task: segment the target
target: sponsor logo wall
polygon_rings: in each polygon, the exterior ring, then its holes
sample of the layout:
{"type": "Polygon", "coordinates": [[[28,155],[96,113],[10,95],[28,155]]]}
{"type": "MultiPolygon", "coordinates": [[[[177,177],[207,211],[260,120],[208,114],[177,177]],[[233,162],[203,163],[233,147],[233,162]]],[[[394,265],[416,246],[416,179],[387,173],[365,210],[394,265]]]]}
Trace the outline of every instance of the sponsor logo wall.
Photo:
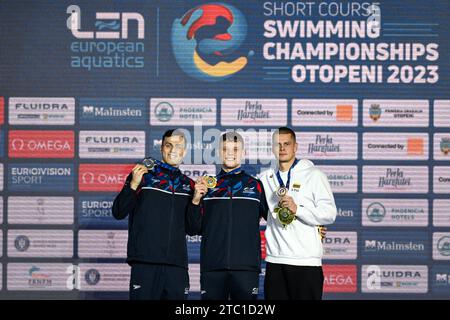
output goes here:
{"type": "MultiPolygon", "coordinates": [[[[381,299],[396,297],[404,299],[450,297],[450,137],[449,62],[440,64],[440,83],[424,88],[415,83],[385,83],[353,84],[336,81],[332,83],[292,83],[289,60],[263,61],[257,51],[266,40],[256,32],[266,17],[254,16],[261,4],[230,1],[229,8],[242,30],[219,46],[198,42],[198,53],[175,22],[200,2],[190,1],[178,2],[180,7],[175,10],[172,4],[119,4],[112,9],[107,2],[97,4],[61,2],[49,11],[55,16],[70,19],[69,11],[81,15],[82,27],[61,25],[58,31],[47,25],[42,27],[56,52],[34,45],[43,35],[34,34],[35,40],[24,40],[14,31],[5,42],[26,48],[38,57],[57,58],[58,64],[35,68],[42,78],[30,73],[33,64],[18,65],[17,72],[30,77],[19,77],[2,63],[0,73],[5,73],[13,86],[0,86],[0,113],[0,298],[21,297],[51,298],[54,292],[65,298],[127,298],[130,268],[126,263],[128,219],[117,221],[112,215],[112,204],[134,164],[147,156],[160,158],[161,138],[166,129],[181,128],[186,132],[188,153],[180,170],[192,179],[219,171],[220,167],[203,161],[217,143],[209,130],[241,130],[246,144],[245,169],[255,176],[270,165],[272,131],[281,126],[293,127],[298,141],[297,157],[311,159],[327,176],[335,197],[338,214],[323,243],[324,299],[381,299]],[[234,50],[235,60],[223,56],[234,50]],[[104,19],[100,18],[107,10],[111,15],[104,19]],[[200,134],[194,130],[202,126],[200,134]]],[[[192,300],[200,297],[200,257],[201,235],[186,236],[189,259],[190,291],[192,300]]],[[[448,21],[419,20],[412,12],[409,21],[428,24],[438,37],[429,37],[442,45],[441,55],[448,58],[448,40],[439,30],[448,26],[448,21]]],[[[388,11],[392,4],[382,4],[386,20],[394,24],[404,22],[388,11]]],[[[265,221],[260,223],[262,259],[265,255],[265,221]]],[[[278,15],[290,18],[291,6],[280,6],[278,15]]],[[[263,261],[259,294],[262,299],[265,265],[263,261]]],[[[273,5],[266,5],[265,16],[275,15],[273,5]]],[[[10,52],[11,64],[16,64],[13,55],[26,56],[26,52],[10,52]]],[[[428,16],[434,15],[443,2],[437,1],[428,16]]],[[[404,35],[383,38],[404,43],[404,35]]],[[[12,5],[7,11],[12,16],[21,9],[12,5]]],[[[45,4],[28,8],[45,12],[45,4]]],[[[14,23],[0,12],[0,21],[14,23]]]]}

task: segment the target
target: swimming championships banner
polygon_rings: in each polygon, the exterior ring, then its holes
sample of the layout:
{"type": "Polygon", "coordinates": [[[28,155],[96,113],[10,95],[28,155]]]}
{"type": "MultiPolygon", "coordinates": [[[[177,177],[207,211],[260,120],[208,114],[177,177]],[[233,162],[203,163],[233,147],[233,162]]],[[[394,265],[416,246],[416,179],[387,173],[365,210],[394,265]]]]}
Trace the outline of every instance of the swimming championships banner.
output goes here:
{"type": "MultiPolygon", "coordinates": [[[[0,1],[0,298],[127,299],[130,268],[126,263],[127,221],[116,221],[111,214],[112,203],[134,163],[146,156],[158,157],[164,130],[181,127],[187,134],[189,151],[181,168],[191,178],[218,172],[215,150],[217,135],[227,130],[240,130],[246,142],[246,170],[256,175],[272,164],[271,134],[278,126],[290,126],[298,133],[298,157],[309,158],[327,174],[336,198],[338,216],[324,240],[325,299],[423,299],[450,298],[450,3],[445,0],[415,1],[190,1],[0,1]]],[[[189,255],[190,299],[200,298],[199,271],[201,236],[187,236],[189,255]]],[[[261,222],[262,253],[265,257],[265,223],[261,222]]],[[[263,297],[264,262],[259,295],[263,297]]]]}

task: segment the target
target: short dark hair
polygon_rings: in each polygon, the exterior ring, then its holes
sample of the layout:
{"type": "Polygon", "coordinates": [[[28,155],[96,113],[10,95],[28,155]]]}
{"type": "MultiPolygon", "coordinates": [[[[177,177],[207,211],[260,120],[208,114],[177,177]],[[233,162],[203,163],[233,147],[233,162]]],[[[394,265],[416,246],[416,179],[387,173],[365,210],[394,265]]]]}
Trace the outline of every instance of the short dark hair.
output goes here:
{"type": "Polygon", "coordinates": [[[180,136],[183,138],[185,146],[186,144],[186,138],[184,132],[179,129],[170,129],[165,132],[162,137],[162,144],[164,144],[164,140],[169,137],[176,136],[180,136]]]}
{"type": "Polygon", "coordinates": [[[294,131],[291,128],[287,127],[280,127],[273,133],[272,138],[272,142],[274,142],[275,136],[277,134],[291,134],[291,135],[294,139],[295,142],[296,140],[296,135],[294,131]]]}
{"type": "Polygon", "coordinates": [[[224,132],[219,140],[221,146],[224,142],[237,142],[244,146],[244,142],[243,138],[240,134],[235,131],[224,132]]]}

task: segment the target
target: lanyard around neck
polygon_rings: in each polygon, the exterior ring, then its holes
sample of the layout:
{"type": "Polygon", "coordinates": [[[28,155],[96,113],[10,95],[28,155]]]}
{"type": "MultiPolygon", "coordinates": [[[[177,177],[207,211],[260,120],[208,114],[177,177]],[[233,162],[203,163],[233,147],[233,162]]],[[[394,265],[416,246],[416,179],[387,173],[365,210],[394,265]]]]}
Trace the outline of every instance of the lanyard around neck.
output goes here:
{"type": "Polygon", "coordinates": [[[288,190],[290,185],[291,172],[292,168],[294,168],[297,163],[300,160],[296,159],[295,160],[289,169],[288,174],[288,176],[286,186],[284,183],[281,177],[279,169],[276,174],[276,176],[278,181],[280,185],[280,187],[286,187],[288,190]]]}

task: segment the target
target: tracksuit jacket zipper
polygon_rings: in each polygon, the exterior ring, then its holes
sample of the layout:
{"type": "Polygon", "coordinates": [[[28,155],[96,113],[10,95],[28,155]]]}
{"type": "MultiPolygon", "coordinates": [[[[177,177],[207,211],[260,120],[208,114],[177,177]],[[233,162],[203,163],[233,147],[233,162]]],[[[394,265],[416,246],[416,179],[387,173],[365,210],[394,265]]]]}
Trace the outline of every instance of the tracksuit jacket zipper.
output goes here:
{"type": "MultiPolygon", "coordinates": [[[[228,268],[230,268],[230,262],[231,248],[231,244],[232,224],[232,208],[233,202],[232,189],[229,183],[228,187],[229,199],[230,197],[229,206],[229,216],[228,235],[228,245],[227,260],[228,268]]],[[[233,180],[231,177],[230,182],[233,182],[233,180]]]]}
{"type": "Polygon", "coordinates": [[[173,179],[172,175],[169,175],[169,182],[171,189],[172,192],[171,197],[171,202],[169,214],[170,214],[169,226],[169,230],[167,248],[167,254],[166,252],[167,257],[169,257],[170,245],[172,231],[173,217],[173,212],[174,200],[175,194],[174,196],[175,191],[174,188],[173,179]]]}

